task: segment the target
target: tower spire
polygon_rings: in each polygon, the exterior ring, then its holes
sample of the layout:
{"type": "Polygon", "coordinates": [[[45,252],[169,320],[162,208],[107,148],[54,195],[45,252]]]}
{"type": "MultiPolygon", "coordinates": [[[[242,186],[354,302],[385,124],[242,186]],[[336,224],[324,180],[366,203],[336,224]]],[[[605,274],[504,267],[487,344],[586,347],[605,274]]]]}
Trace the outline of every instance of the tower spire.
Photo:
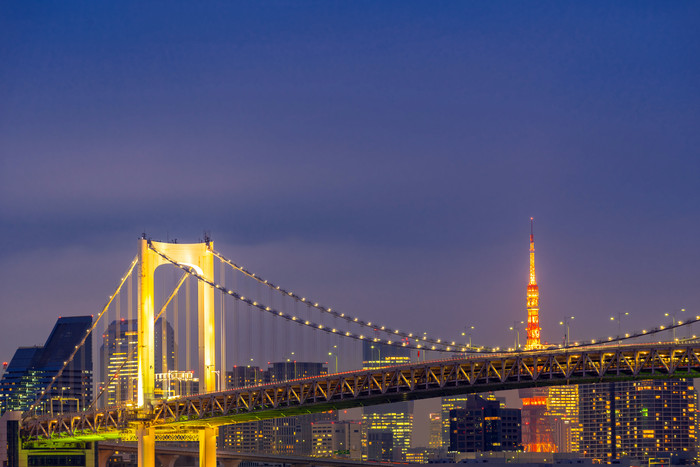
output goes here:
{"type": "Polygon", "coordinates": [[[527,286],[526,301],[526,305],[528,317],[527,326],[527,342],[525,348],[527,350],[542,348],[540,341],[539,312],[539,292],[536,280],[535,259],[534,236],[534,220],[532,216],[530,219],[531,223],[530,246],[530,273],[529,282],[527,286]]]}

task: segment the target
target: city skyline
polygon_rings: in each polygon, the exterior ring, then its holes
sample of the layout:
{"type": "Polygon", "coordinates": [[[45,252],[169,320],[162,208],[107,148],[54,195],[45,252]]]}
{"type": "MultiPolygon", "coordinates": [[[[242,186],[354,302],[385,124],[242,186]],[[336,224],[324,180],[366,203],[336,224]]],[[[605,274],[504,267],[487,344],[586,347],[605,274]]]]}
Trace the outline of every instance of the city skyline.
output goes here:
{"type": "Polygon", "coordinates": [[[198,9],[177,2],[166,11],[154,5],[81,5],[5,5],[0,24],[4,72],[0,80],[0,219],[2,271],[0,277],[0,361],[9,360],[17,347],[41,343],[57,316],[97,314],[136,251],[136,238],[144,231],[155,239],[195,242],[208,229],[218,248],[248,268],[304,295],[312,295],[334,308],[370,320],[455,340],[469,333],[476,344],[508,346],[514,336],[509,326],[524,319],[523,289],[527,284],[527,220],[537,221],[541,341],[560,344],[565,329],[558,323],[570,315],[572,340],[670,321],[663,314],[700,315],[697,277],[700,189],[698,61],[700,38],[695,23],[700,7],[694,4],[576,5],[431,5],[416,3],[370,5],[220,5],[198,9]]]}

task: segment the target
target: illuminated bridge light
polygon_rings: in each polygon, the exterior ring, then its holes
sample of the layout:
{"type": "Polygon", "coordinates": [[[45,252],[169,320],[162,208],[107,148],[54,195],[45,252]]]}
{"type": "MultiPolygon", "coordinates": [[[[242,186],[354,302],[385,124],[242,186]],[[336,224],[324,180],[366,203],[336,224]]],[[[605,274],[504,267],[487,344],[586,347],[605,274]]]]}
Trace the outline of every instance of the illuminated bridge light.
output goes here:
{"type": "Polygon", "coordinates": [[[305,324],[307,325],[311,323],[307,320],[306,322],[305,320],[305,324]]]}
{"type": "Polygon", "coordinates": [[[666,328],[662,325],[661,327],[660,325],[660,329],[662,330],[666,328]]]}
{"type": "Polygon", "coordinates": [[[317,307],[319,306],[318,303],[315,303],[314,306],[317,307]]]}

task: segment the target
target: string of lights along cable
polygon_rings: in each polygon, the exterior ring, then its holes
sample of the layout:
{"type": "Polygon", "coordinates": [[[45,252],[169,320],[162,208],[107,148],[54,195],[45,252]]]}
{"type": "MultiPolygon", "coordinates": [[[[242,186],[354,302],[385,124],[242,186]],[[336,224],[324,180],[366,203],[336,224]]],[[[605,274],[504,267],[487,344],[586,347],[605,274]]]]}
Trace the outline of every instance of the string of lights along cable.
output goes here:
{"type": "MultiPolygon", "coordinates": [[[[322,342],[318,340],[306,348],[315,347],[315,356],[324,355],[334,360],[336,373],[343,340],[368,343],[379,358],[383,346],[442,353],[457,354],[532,351],[543,351],[556,347],[542,344],[540,340],[539,315],[539,292],[536,279],[533,222],[531,218],[530,249],[530,276],[527,287],[528,341],[522,350],[517,345],[510,349],[495,347],[461,345],[456,342],[403,331],[339,312],[275,284],[251,272],[213,249],[213,243],[207,242],[206,252],[221,261],[220,282],[204,275],[198,268],[175,260],[155,246],[161,242],[147,241],[147,247],[166,262],[175,266],[184,272],[179,278],[173,278],[174,287],[167,293],[163,290],[163,304],[152,317],[156,327],[156,345],[161,347],[163,354],[156,357],[156,363],[162,369],[159,377],[170,378],[161,387],[166,388],[176,379],[180,385],[196,385],[193,368],[197,368],[197,363],[189,358],[198,345],[190,342],[196,338],[197,325],[190,309],[192,282],[188,278],[219,291],[222,297],[234,298],[234,307],[225,307],[221,301],[222,336],[226,333],[225,314],[231,313],[231,324],[238,334],[233,336],[233,362],[240,363],[242,359],[240,335],[246,335],[248,344],[254,346],[249,352],[267,351],[273,357],[285,352],[282,363],[296,364],[301,358],[299,350],[290,350],[290,342],[306,339],[303,334],[295,334],[294,329],[306,329],[314,335],[335,335],[339,340],[322,342]],[[233,288],[223,282],[225,264],[270,292],[266,299],[258,292],[242,293],[239,287],[247,288],[232,278],[233,288]],[[186,337],[185,361],[178,363],[178,355],[165,356],[168,344],[168,332],[186,337]],[[263,326],[272,330],[271,349],[264,349],[263,326]],[[284,310],[280,300],[291,299],[294,304],[303,304],[301,311],[294,306],[294,311],[284,310]],[[253,324],[253,310],[260,312],[259,317],[268,316],[270,321],[253,324]],[[249,308],[247,324],[243,324],[243,309],[236,307],[237,303],[249,308]],[[320,313],[318,321],[302,315],[304,311],[308,314],[311,309],[320,313]],[[278,332],[282,323],[292,323],[292,330],[278,332]],[[273,306],[278,293],[280,307],[273,306]],[[185,306],[183,311],[180,299],[183,293],[185,306]],[[332,325],[324,321],[324,316],[333,320],[332,325]],[[164,320],[167,309],[170,319],[164,320]],[[174,330],[168,330],[172,323],[174,330]]],[[[135,302],[131,278],[140,260],[138,255],[130,264],[115,290],[67,359],[58,373],[54,375],[26,413],[34,413],[46,400],[63,373],[101,322],[105,347],[109,339],[118,341],[114,361],[108,361],[107,348],[101,354],[102,374],[96,398],[82,410],[91,409],[102,397],[110,404],[122,397],[132,397],[136,390],[135,386],[120,387],[124,380],[134,380],[137,366],[136,317],[132,309],[135,302]],[[129,311],[119,311],[124,300],[129,311]],[[125,288],[126,300],[121,299],[125,288]]],[[[677,329],[700,321],[700,316],[677,320],[674,315],[671,323],[637,331],[560,345],[573,351],[588,346],[614,343],[664,332],[673,332],[677,329]]],[[[225,373],[216,369],[219,389],[226,386],[225,373]]],[[[170,389],[161,389],[165,395],[170,389]]]]}

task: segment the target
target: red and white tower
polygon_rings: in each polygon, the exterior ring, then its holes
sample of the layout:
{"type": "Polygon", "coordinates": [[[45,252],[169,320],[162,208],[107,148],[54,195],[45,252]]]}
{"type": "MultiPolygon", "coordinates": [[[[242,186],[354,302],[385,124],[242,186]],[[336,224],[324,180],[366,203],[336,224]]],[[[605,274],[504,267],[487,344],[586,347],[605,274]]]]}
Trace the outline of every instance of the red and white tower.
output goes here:
{"type": "Polygon", "coordinates": [[[530,268],[529,281],[527,288],[526,302],[528,318],[527,323],[527,340],[525,348],[527,350],[538,349],[542,347],[540,340],[539,311],[539,292],[536,280],[535,263],[534,233],[533,228],[533,219],[531,216],[530,255],[530,268]]]}

